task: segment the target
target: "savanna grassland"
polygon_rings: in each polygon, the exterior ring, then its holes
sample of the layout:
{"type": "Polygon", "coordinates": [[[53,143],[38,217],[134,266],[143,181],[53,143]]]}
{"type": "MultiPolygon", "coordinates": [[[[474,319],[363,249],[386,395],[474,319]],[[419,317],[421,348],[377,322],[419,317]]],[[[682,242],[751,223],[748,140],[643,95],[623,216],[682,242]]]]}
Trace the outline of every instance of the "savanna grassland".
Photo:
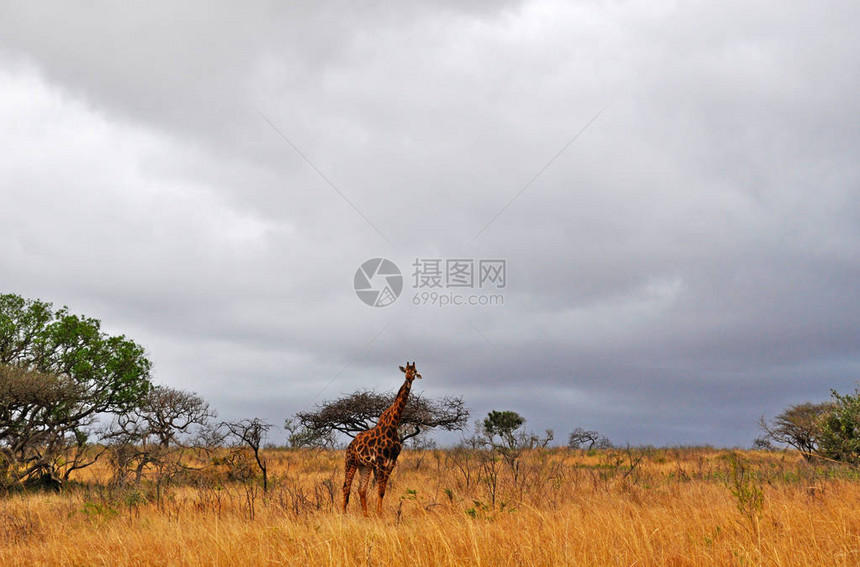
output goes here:
{"type": "Polygon", "coordinates": [[[60,493],[14,493],[0,498],[0,565],[226,565],[570,565],[709,566],[715,565],[860,566],[860,481],[855,470],[808,464],[796,453],[736,452],[708,449],[674,449],[573,451],[565,449],[532,450],[513,463],[473,450],[404,451],[389,485],[382,517],[362,518],[355,487],[347,516],[340,513],[343,451],[266,450],[270,487],[266,494],[249,464],[217,456],[197,459],[202,469],[162,478],[147,477],[142,483],[120,486],[110,483],[110,471],[103,462],[84,470],[60,493]]]}

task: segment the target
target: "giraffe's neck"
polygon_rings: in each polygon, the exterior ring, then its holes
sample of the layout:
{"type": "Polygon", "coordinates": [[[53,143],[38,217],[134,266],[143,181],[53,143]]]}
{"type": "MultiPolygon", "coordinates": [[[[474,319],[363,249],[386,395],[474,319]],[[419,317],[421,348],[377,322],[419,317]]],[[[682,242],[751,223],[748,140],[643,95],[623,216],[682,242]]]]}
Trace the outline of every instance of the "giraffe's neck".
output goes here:
{"type": "Polygon", "coordinates": [[[395,429],[399,426],[403,410],[406,404],[411,387],[411,381],[405,380],[398,393],[392,405],[380,416],[379,423],[379,427],[390,427],[395,429]]]}

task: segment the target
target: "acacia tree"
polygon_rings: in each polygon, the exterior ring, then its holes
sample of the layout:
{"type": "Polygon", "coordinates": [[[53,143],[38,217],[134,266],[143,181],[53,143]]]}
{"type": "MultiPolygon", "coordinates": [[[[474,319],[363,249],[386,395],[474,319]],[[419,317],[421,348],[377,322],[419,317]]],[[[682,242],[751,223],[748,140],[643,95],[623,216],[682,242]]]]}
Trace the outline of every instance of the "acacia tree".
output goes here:
{"type": "Polygon", "coordinates": [[[165,386],[155,386],[142,397],[138,407],[117,417],[116,425],[119,430],[143,440],[154,442],[162,448],[167,448],[172,444],[182,444],[178,439],[178,435],[187,434],[196,426],[204,426],[217,414],[210,407],[208,403],[195,393],[165,386]]]}
{"type": "Polygon", "coordinates": [[[192,430],[205,428],[216,414],[202,398],[195,393],[164,386],[154,386],[142,398],[138,406],[128,412],[117,415],[102,436],[110,445],[112,461],[118,481],[123,482],[134,469],[136,482],[140,482],[144,470],[147,466],[160,464],[172,454],[186,446],[192,430]]]}
{"type": "Polygon", "coordinates": [[[829,402],[823,403],[804,403],[790,406],[775,417],[771,422],[767,422],[763,416],[758,422],[764,433],[761,442],[772,442],[782,445],[787,445],[800,451],[807,460],[812,459],[819,451],[819,442],[823,433],[823,425],[826,415],[831,411],[833,404],[829,402]]]}
{"type": "MultiPolygon", "coordinates": [[[[314,410],[298,412],[293,420],[288,420],[286,424],[287,430],[292,431],[291,442],[301,442],[307,445],[322,445],[328,443],[336,433],[342,433],[350,437],[374,427],[379,417],[393,402],[395,397],[394,393],[383,394],[372,390],[362,390],[335,400],[321,403],[314,410]]],[[[460,397],[445,397],[438,399],[427,399],[420,395],[414,395],[409,398],[403,411],[399,432],[401,442],[416,436],[427,430],[437,428],[449,431],[461,430],[468,424],[469,412],[460,397]]]]}
{"type": "Polygon", "coordinates": [[[568,443],[568,447],[572,449],[583,449],[590,450],[594,448],[603,449],[607,449],[612,447],[611,441],[605,436],[596,431],[590,430],[586,430],[578,426],[575,430],[570,433],[568,443]]]}
{"type": "Polygon", "coordinates": [[[66,307],[55,311],[51,303],[26,299],[14,294],[1,294],[0,299],[0,364],[3,374],[0,384],[0,451],[3,471],[14,480],[47,478],[57,482],[88,463],[78,458],[66,459],[69,449],[77,449],[77,456],[82,456],[88,441],[88,429],[102,414],[120,414],[132,410],[151,387],[150,374],[151,364],[141,346],[122,335],[112,336],[102,332],[99,320],[69,313],[66,307]]]}

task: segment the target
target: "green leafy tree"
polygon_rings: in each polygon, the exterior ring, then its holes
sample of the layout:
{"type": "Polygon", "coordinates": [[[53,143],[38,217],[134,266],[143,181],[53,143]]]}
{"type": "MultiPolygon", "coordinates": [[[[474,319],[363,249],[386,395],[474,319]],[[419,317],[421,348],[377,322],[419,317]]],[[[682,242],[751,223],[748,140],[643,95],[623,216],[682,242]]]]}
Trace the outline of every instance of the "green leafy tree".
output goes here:
{"type": "Polygon", "coordinates": [[[483,420],[476,423],[476,435],[465,442],[475,448],[481,448],[479,459],[483,478],[488,488],[491,505],[495,506],[500,476],[499,462],[505,463],[511,472],[514,487],[521,485],[522,471],[520,457],[523,451],[547,446],[554,438],[553,430],[546,430],[544,437],[524,431],[526,420],[516,412],[508,410],[501,411],[493,410],[483,420]]]}
{"type": "Polygon", "coordinates": [[[822,431],[820,441],[820,453],[827,458],[848,463],[855,466],[860,465],[860,387],[852,395],[848,394],[842,395],[832,389],[833,402],[830,410],[824,417],[822,421],[822,431]]]}
{"type": "Polygon", "coordinates": [[[517,431],[525,424],[525,420],[517,413],[513,411],[494,411],[489,413],[482,423],[484,432],[491,441],[496,437],[500,438],[503,444],[510,448],[515,448],[518,444],[517,431]]]}
{"type": "Polygon", "coordinates": [[[16,480],[39,478],[67,479],[70,472],[92,462],[68,458],[68,449],[77,448],[80,455],[85,453],[88,429],[102,414],[122,414],[135,408],[151,387],[150,376],[151,364],[141,346],[122,335],[112,336],[103,332],[97,319],[71,314],[66,306],[54,311],[52,304],[38,300],[29,300],[14,294],[1,294],[0,299],[0,449],[2,472],[16,480]]]}

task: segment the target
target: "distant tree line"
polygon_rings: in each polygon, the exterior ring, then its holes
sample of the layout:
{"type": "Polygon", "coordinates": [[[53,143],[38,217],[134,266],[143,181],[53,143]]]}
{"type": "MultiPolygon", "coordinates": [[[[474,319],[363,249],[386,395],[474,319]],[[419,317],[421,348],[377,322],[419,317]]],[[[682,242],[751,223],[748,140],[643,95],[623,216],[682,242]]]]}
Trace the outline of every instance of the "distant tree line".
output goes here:
{"type": "MultiPolygon", "coordinates": [[[[143,347],[123,335],[106,334],[98,320],[70,313],[66,307],[55,310],[51,304],[6,293],[0,296],[0,491],[28,485],[58,488],[69,479],[72,472],[106,459],[116,484],[138,483],[148,476],[165,481],[206,465],[199,456],[214,449],[229,449],[228,454],[211,458],[228,466],[236,479],[260,478],[263,491],[268,489],[268,466],[262,449],[273,425],[257,418],[217,422],[217,413],[198,394],[152,383],[151,365],[143,347]]],[[[763,449],[781,445],[795,448],[805,456],[860,465],[860,389],[851,396],[833,392],[831,402],[791,406],[770,421],[760,420],[764,434],[755,444],[763,449]]],[[[381,414],[392,402],[395,394],[362,390],[299,412],[285,422],[289,447],[335,448],[340,439],[371,428],[381,414]]],[[[513,411],[493,411],[476,424],[475,434],[463,439],[459,449],[477,451],[488,479],[497,478],[498,465],[508,466],[516,483],[523,476],[519,456],[525,450],[545,447],[555,438],[551,429],[540,435],[525,431],[525,419],[513,411]]],[[[411,396],[403,414],[399,437],[417,448],[431,446],[425,437],[429,430],[464,431],[471,416],[461,397],[427,398],[419,394],[411,396]]],[[[584,450],[612,448],[610,440],[599,432],[578,427],[568,435],[568,448],[584,450]]]]}

